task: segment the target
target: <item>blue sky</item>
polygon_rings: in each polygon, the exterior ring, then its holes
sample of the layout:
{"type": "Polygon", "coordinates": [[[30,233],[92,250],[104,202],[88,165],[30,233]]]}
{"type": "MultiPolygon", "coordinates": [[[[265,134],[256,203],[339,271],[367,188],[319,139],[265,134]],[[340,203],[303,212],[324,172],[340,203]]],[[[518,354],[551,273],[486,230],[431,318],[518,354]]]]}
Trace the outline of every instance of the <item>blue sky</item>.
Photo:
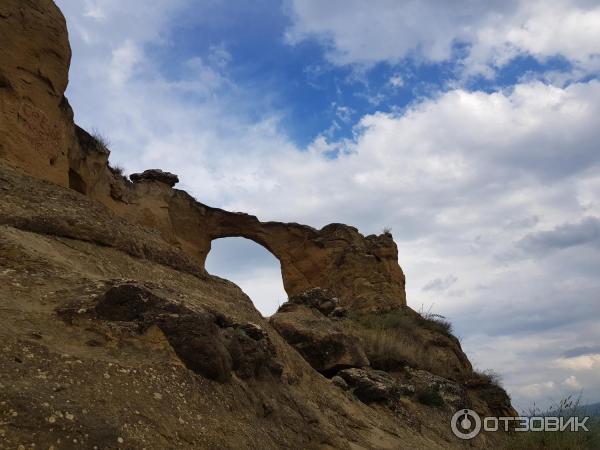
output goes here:
{"type": "MultiPolygon", "coordinates": [[[[294,221],[320,227],[334,221],[355,225],[366,235],[390,226],[399,248],[399,261],[407,276],[408,303],[415,309],[431,309],[449,317],[476,367],[497,369],[517,406],[546,405],[567,394],[583,391],[586,401],[600,401],[600,278],[600,126],[600,3],[591,0],[419,1],[300,0],[241,2],[218,0],[58,0],[69,25],[73,54],[68,95],[80,126],[103,133],[111,143],[111,160],[131,172],[157,167],[179,174],[182,187],[204,204],[257,214],[263,220],[294,221]]],[[[231,238],[214,242],[207,264],[211,272],[235,281],[249,294],[263,315],[271,314],[285,298],[277,261],[265,250],[249,241],[231,238]]]]}

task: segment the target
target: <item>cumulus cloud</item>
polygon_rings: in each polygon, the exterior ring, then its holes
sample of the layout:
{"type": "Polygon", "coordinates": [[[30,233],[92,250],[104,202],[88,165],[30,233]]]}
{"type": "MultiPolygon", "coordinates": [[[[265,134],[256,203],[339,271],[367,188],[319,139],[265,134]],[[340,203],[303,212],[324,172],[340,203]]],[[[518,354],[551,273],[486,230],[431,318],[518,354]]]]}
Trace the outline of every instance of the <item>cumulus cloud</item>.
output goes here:
{"type": "Polygon", "coordinates": [[[467,1],[441,2],[430,0],[417,2],[388,0],[375,2],[336,0],[325,3],[314,0],[293,0],[289,9],[292,23],[287,35],[289,42],[294,43],[309,38],[317,38],[327,47],[330,60],[337,64],[371,64],[382,61],[396,63],[407,57],[436,62],[446,61],[458,55],[465,54],[462,61],[468,73],[492,76],[494,68],[503,66],[516,56],[530,55],[540,60],[559,55],[587,71],[597,71],[600,67],[600,5],[584,0],[523,0],[480,2],[467,1]]]}
{"type": "Polygon", "coordinates": [[[578,371],[595,370],[600,369],[600,354],[591,354],[587,355],[582,355],[574,357],[568,358],[561,358],[556,361],[556,365],[560,367],[565,368],[572,370],[578,371]]]}

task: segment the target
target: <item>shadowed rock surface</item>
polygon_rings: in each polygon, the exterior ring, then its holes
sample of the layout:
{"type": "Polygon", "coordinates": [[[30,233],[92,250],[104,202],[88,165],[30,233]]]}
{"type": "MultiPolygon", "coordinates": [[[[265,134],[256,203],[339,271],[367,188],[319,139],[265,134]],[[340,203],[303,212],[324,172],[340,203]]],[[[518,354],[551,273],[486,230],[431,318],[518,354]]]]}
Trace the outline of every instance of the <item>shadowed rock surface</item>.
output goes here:
{"type": "Polygon", "coordinates": [[[296,349],[316,370],[325,374],[334,373],[343,368],[350,367],[361,367],[369,365],[369,361],[358,339],[350,334],[346,333],[338,326],[330,321],[318,310],[302,305],[288,303],[283,306],[269,319],[272,325],[286,341],[296,349]]]}

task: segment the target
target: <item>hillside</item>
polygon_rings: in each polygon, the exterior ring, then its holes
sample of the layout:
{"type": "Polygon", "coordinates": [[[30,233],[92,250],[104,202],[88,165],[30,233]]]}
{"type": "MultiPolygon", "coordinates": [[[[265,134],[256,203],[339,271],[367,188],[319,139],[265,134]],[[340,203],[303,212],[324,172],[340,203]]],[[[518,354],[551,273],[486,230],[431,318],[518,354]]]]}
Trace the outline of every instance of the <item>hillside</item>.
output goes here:
{"type": "Polygon", "coordinates": [[[499,437],[482,435],[468,444],[453,437],[449,419],[457,409],[469,407],[483,414],[515,414],[507,394],[490,375],[476,373],[447,324],[433,317],[422,317],[406,305],[405,276],[398,263],[398,249],[390,234],[364,236],[354,227],[334,223],[320,229],[294,223],[262,222],[253,216],[210,207],[174,187],[178,176],[153,169],[126,178],[109,167],[110,149],[77,125],[65,94],[71,56],[65,19],[51,0],[4,0],[0,5],[0,337],[0,448],[88,448],[109,449],[222,448],[415,449],[490,448],[499,437]],[[261,316],[247,296],[233,283],[208,274],[203,266],[214,239],[239,235],[263,245],[280,261],[284,286],[290,299],[268,320],[261,316]]]}

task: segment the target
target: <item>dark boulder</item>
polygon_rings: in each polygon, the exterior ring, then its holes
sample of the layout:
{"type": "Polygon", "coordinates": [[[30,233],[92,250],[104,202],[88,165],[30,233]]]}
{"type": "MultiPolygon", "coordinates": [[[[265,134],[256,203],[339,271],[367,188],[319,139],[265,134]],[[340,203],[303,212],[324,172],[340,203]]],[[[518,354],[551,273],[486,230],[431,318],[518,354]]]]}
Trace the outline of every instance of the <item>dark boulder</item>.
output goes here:
{"type": "Polygon", "coordinates": [[[343,368],[369,366],[369,361],[358,338],[345,331],[344,329],[321,313],[318,309],[312,308],[302,304],[286,303],[269,319],[272,325],[288,343],[294,347],[316,370],[326,375],[331,374],[343,368]]]}
{"type": "Polygon", "coordinates": [[[135,173],[130,175],[131,181],[135,183],[147,181],[155,181],[169,185],[171,187],[175,186],[179,181],[178,176],[174,174],[169,172],[165,172],[159,169],[150,169],[140,173],[135,173]]]}
{"type": "Polygon", "coordinates": [[[275,348],[265,331],[258,325],[251,323],[236,323],[223,316],[207,311],[197,311],[159,296],[143,285],[127,283],[109,288],[101,297],[95,308],[96,317],[104,320],[133,323],[140,333],[155,325],[163,332],[176,354],[189,369],[207,378],[222,382],[230,381],[233,371],[241,378],[263,378],[271,376],[280,377],[282,372],[282,366],[276,358],[275,348]]]}

